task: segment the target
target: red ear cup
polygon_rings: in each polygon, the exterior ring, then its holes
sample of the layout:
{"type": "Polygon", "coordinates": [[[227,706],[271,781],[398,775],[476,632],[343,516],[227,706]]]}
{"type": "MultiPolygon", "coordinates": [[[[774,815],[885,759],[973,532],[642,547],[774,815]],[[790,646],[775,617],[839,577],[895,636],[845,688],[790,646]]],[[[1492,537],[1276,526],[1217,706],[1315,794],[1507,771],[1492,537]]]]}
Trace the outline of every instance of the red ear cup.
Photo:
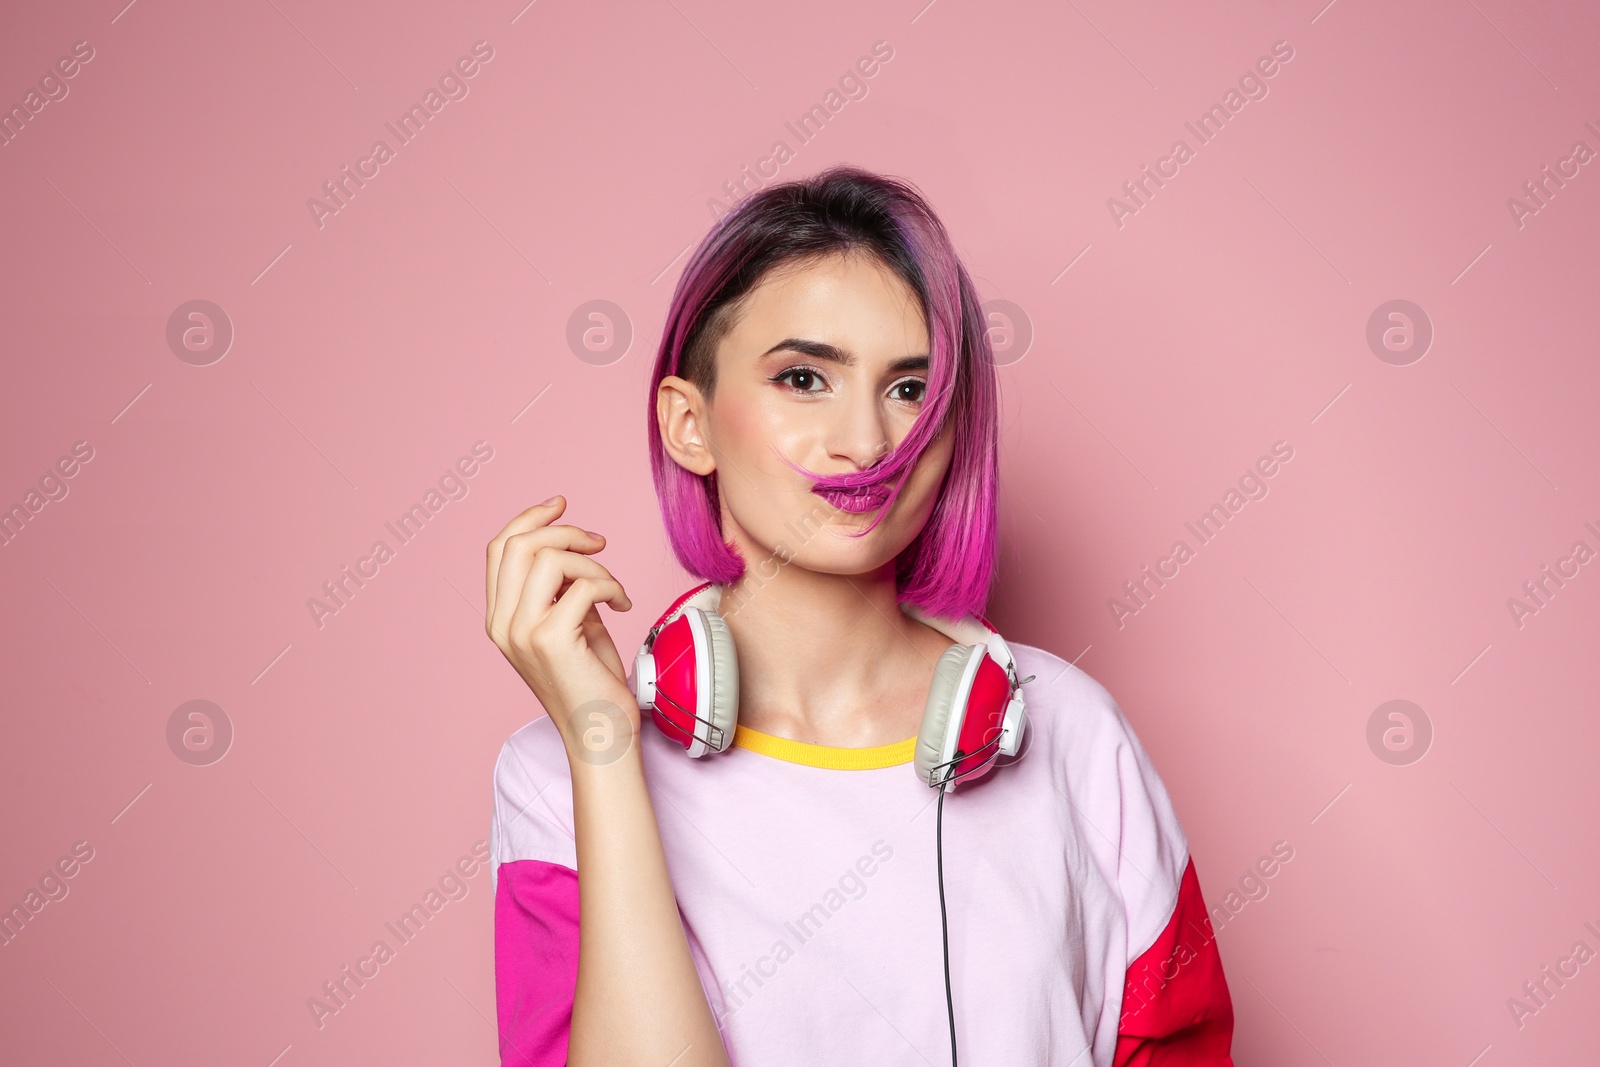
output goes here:
{"type": "Polygon", "coordinates": [[[642,711],[652,711],[654,724],[664,733],[689,749],[694,740],[693,717],[699,706],[699,692],[693,636],[687,617],[681,616],[663,627],[636,659],[635,694],[642,711]]]}
{"type": "Polygon", "coordinates": [[[916,773],[927,785],[953,791],[958,780],[981,778],[993,769],[997,755],[1016,753],[1016,739],[1007,733],[1021,734],[1020,702],[1014,702],[1011,673],[994,658],[991,645],[956,645],[949,647],[936,664],[914,760],[916,773]]]}
{"type": "Polygon", "coordinates": [[[675,618],[654,630],[636,657],[633,686],[639,709],[652,711],[652,722],[665,734],[680,743],[693,758],[725,751],[730,747],[737,719],[738,674],[733,642],[724,620],[713,611],[686,605],[675,618]]]}

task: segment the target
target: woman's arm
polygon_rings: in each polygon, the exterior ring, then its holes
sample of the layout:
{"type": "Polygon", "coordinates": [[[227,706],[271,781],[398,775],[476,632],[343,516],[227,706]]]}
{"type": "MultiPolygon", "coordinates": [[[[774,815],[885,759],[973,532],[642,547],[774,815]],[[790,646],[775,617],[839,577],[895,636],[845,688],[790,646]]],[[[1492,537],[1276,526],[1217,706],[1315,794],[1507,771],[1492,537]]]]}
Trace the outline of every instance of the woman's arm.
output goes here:
{"type": "MultiPolygon", "coordinates": [[[[551,749],[550,723],[535,722],[507,742],[496,768],[496,804],[492,834],[496,862],[495,935],[496,998],[502,1062],[508,1067],[562,1067],[586,1039],[572,1035],[586,1026],[577,991],[580,959],[586,948],[605,967],[599,948],[605,943],[601,931],[612,929],[601,917],[613,902],[580,901],[582,887],[613,883],[588,876],[598,864],[579,841],[592,837],[580,813],[585,786],[572,786],[573,809],[562,811],[567,783],[551,760],[569,761],[565,752],[551,749]],[[580,911],[597,930],[583,937],[580,911]],[[586,875],[578,878],[579,852],[586,875]]],[[[615,1024],[618,1014],[606,1004],[637,1003],[642,997],[624,990],[621,1000],[605,992],[593,999],[602,1006],[595,1014],[602,1030],[615,1024]]],[[[665,894],[672,911],[670,924],[659,928],[669,939],[662,947],[673,952],[684,939],[670,891],[665,894]]],[[[698,977],[690,965],[686,979],[667,982],[659,988],[682,991],[702,1001],[698,977]]],[[[687,1037],[673,1053],[683,1062],[696,1062],[687,1037]]],[[[637,918],[642,908],[619,898],[614,904],[637,918]]],[[[638,984],[650,981],[631,965],[623,977],[638,984]]],[[[616,943],[637,950],[624,929],[616,943]]],[[[616,783],[597,782],[602,791],[616,783]]],[[[592,967],[585,962],[586,981],[592,967]]]]}
{"type": "Polygon", "coordinates": [[[550,526],[566,502],[558,496],[517,516],[488,544],[486,631],[543,704],[561,737],[570,766],[579,896],[579,953],[567,1052],[569,1067],[601,1064],[622,1067],[727,1067],[728,1061],[708,1002],[694,966],[666,866],[659,830],[646,786],[638,742],[639,713],[618,654],[598,615],[599,602],[624,611],[632,606],[620,584],[590,554],[600,551],[604,539],[571,526],[550,526]]]}
{"type": "Polygon", "coordinates": [[[568,1066],[639,1064],[651,1067],[728,1064],[724,1046],[693,963],[669,876],[636,742],[616,761],[591,765],[580,758],[572,761],[574,812],[579,871],[580,913],[579,959],[568,1066]]]}

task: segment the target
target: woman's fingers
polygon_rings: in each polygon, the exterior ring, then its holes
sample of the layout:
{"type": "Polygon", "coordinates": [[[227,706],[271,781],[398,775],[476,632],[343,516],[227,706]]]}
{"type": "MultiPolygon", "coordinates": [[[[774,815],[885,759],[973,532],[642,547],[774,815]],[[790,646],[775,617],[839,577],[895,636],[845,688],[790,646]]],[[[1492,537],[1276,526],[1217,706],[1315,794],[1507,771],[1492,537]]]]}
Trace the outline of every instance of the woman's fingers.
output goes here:
{"type": "MultiPolygon", "coordinates": [[[[531,566],[523,589],[501,593],[495,618],[489,625],[489,635],[529,683],[548,709],[561,690],[557,682],[564,673],[561,664],[573,653],[582,653],[587,635],[549,624],[555,592],[567,582],[584,576],[609,578],[609,574],[598,562],[578,553],[547,547],[539,552],[531,566]]],[[[502,580],[508,569],[502,568],[502,580]]]]}
{"type": "Polygon", "coordinates": [[[557,633],[576,631],[582,632],[586,616],[595,611],[595,605],[605,603],[617,611],[631,610],[631,604],[621,584],[607,573],[601,575],[576,577],[550,610],[546,622],[557,633]]]}
{"type": "Polygon", "coordinates": [[[582,613],[575,619],[554,616],[556,600],[570,590],[570,583],[583,579],[610,582],[617,587],[610,605],[622,612],[632,607],[620,584],[598,560],[549,545],[534,553],[520,591],[513,593],[502,593],[502,608],[510,602],[515,608],[507,622],[507,632],[525,636],[539,625],[549,624],[553,633],[571,633],[575,638],[582,634],[582,613]]]}
{"type": "Polygon", "coordinates": [[[515,516],[491,539],[486,548],[486,621],[493,616],[498,593],[498,577],[502,562],[506,542],[513,535],[548,525],[564,510],[565,500],[558,495],[546,503],[532,506],[515,516]]]}
{"type": "MultiPolygon", "coordinates": [[[[581,577],[616,580],[604,566],[590,556],[551,545],[536,549],[527,568],[522,589],[519,594],[501,594],[519,602],[515,615],[529,622],[537,622],[552,610],[554,602],[567,591],[568,583],[581,577]],[[531,618],[523,615],[523,607],[540,609],[531,618]]],[[[581,618],[572,622],[572,631],[577,632],[581,618]]],[[[626,610],[614,603],[616,610],[626,610]]]]}
{"type": "Polygon", "coordinates": [[[502,587],[497,580],[507,543],[514,537],[548,527],[563,513],[566,502],[564,497],[557,495],[546,502],[529,507],[510,520],[488,544],[486,551],[488,586],[486,590],[487,602],[491,607],[502,587]]]}
{"type": "Polygon", "coordinates": [[[626,680],[628,668],[624,663],[612,639],[600,618],[597,608],[592,607],[584,620],[584,634],[590,646],[601,660],[619,679],[626,680]]]}
{"type": "Polygon", "coordinates": [[[512,645],[541,655],[578,645],[586,636],[578,626],[553,617],[557,594],[568,590],[568,584],[582,579],[615,581],[602,565],[587,556],[554,548],[539,550],[528,572],[523,589],[514,594],[502,594],[502,608],[509,604],[514,607],[501,632],[512,645]]]}
{"type": "Polygon", "coordinates": [[[626,672],[619,670],[621,660],[598,618],[595,605],[604,601],[621,611],[631,607],[621,586],[597,561],[577,553],[547,547],[539,552],[499,644],[567,736],[567,725],[562,717],[589,700],[599,697],[633,707],[625,682],[626,672]],[[565,588],[552,605],[554,590],[565,588]]]}
{"type": "MultiPolygon", "coordinates": [[[[486,627],[493,633],[497,625],[503,626],[515,611],[529,572],[540,553],[545,550],[562,550],[574,553],[597,553],[604,544],[603,538],[569,525],[558,525],[511,533],[499,545],[497,562],[491,559],[486,594],[486,627]]],[[[551,590],[551,599],[557,591],[551,590]]]]}
{"type": "MultiPolygon", "coordinates": [[[[599,699],[633,713],[637,706],[626,686],[626,670],[596,607],[602,602],[621,612],[633,606],[621,584],[592,556],[604,548],[604,537],[569,525],[551,525],[565,509],[565,500],[559,497],[520,512],[486,546],[486,631],[554,719],[570,751],[573,744],[572,714],[587,702],[599,699]]],[[[628,724],[637,729],[637,715],[626,714],[628,724]]]]}

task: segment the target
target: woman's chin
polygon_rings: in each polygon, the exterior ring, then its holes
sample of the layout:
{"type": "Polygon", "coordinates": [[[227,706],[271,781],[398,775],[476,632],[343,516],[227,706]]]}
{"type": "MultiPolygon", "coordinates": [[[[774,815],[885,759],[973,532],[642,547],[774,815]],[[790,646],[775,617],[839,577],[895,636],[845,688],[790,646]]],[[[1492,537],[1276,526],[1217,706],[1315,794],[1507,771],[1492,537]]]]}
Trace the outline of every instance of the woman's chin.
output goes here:
{"type": "Polygon", "coordinates": [[[789,553],[781,549],[756,556],[758,561],[771,557],[772,563],[748,567],[756,581],[775,577],[775,569],[797,568],[802,571],[839,577],[867,577],[880,571],[894,560],[895,554],[886,555],[880,550],[861,550],[869,547],[854,545],[836,547],[811,545],[797,553],[789,553]]]}

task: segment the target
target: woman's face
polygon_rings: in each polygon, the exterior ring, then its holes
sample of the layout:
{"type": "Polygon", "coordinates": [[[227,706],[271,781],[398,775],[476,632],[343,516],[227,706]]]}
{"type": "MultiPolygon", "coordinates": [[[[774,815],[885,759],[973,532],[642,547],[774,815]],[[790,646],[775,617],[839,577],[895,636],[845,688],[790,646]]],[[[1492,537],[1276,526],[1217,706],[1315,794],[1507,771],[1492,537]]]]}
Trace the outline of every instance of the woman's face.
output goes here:
{"type": "Polygon", "coordinates": [[[658,417],[669,453],[685,468],[701,474],[715,472],[722,509],[723,536],[740,547],[748,568],[769,577],[780,560],[830,574],[865,574],[890,564],[921,530],[931,512],[950,461],[952,437],[948,423],[915,463],[888,515],[866,537],[849,537],[878,517],[882,505],[862,500],[871,510],[857,511],[812,492],[812,481],[783,463],[773,449],[818,475],[852,473],[872,466],[906,436],[926,401],[930,340],[915,293],[891,270],[871,256],[832,256],[800,266],[790,264],[770,273],[746,298],[736,323],[719,344],[714,395],[708,402],[696,386],[672,375],[658,388],[658,417]]]}

